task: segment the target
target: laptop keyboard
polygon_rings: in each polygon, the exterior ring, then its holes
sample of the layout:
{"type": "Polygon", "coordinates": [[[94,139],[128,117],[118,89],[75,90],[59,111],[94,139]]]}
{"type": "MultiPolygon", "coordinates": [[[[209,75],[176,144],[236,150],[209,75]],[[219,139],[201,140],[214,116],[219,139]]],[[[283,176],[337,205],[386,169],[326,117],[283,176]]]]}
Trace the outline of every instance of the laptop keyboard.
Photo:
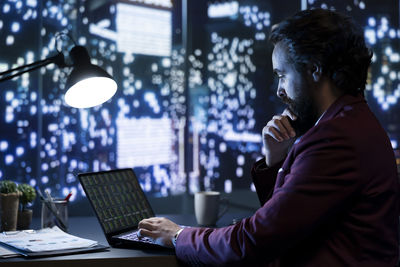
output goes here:
{"type": "Polygon", "coordinates": [[[121,239],[136,241],[148,243],[154,243],[153,239],[148,237],[141,237],[139,238],[137,234],[138,232],[139,231],[135,231],[130,233],[119,237],[121,239]]]}

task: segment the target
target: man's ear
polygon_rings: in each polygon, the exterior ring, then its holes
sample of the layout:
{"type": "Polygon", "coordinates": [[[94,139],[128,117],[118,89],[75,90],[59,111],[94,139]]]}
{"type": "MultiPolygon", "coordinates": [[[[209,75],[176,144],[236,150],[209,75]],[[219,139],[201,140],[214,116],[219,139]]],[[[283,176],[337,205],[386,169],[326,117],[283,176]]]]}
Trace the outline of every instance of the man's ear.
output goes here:
{"type": "Polygon", "coordinates": [[[311,76],[313,81],[315,82],[319,82],[321,80],[322,74],[322,69],[320,65],[316,63],[311,63],[309,67],[309,73],[311,76]]]}

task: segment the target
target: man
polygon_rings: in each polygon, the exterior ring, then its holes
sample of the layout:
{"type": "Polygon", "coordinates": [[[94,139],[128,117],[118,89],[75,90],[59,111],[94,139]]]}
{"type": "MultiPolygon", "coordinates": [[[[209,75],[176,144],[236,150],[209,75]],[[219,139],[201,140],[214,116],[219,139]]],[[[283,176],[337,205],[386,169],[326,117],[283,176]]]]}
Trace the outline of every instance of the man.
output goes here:
{"type": "Polygon", "coordinates": [[[275,46],[272,57],[273,69],[279,79],[277,94],[287,105],[287,109],[280,115],[274,116],[263,130],[263,134],[266,157],[255,164],[252,170],[252,175],[262,207],[252,216],[232,226],[218,229],[202,228],[182,228],[165,218],[154,218],[143,220],[139,225],[142,235],[149,236],[170,247],[176,242],[176,252],[178,259],[191,264],[265,266],[395,266],[398,259],[398,249],[399,187],[393,150],[386,134],[368,107],[363,96],[371,54],[365,43],[362,30],[354,24],[350,18],[332,11],[316,9],[300,12],[276,26],[271,33],[270,39],[275,46]]]}

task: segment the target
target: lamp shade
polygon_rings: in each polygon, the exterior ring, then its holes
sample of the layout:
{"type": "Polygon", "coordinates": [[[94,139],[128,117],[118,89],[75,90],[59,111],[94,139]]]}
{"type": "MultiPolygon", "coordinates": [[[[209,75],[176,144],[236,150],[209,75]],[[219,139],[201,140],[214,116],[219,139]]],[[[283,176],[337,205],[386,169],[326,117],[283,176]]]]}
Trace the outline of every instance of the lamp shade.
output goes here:
{"type": "Polygon", "coordinates": [[[117,84],[107,72],[101,68],[90,63],[90,58],[86,49],[81,46],[76,46],[69,52],[73,63],[73,69],[68,77],[66,85],[67,91],[65,94],[65,102],[70,106],[77,108],[87,108],[99,105],[110,99],[117,91],[117,84]]]}

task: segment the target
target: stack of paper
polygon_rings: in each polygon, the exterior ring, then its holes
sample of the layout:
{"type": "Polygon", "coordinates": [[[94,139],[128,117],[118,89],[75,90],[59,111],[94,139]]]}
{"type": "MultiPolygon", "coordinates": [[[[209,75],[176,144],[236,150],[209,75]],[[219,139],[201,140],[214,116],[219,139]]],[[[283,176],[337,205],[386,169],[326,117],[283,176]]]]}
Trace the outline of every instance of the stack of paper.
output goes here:
{"type": "Polygon", "coordinates": [[[91,240],[82,238],[65,233],[56,226],[50,228],[46,228],[39,230],[29,230],[9,232],[4,232],[0,234],[0,242],[23,251],[32,252],[41,252],[63,250],[94,247],[94,246],[98,245],[98,242],[91,240]]]}
{"type": "Polygon", "coordinates": [[[7,258],[20,256],[20,254],[19,253],[15,253],[15,252],[11,250],[0,246],[0,258],[7,258]]]}

